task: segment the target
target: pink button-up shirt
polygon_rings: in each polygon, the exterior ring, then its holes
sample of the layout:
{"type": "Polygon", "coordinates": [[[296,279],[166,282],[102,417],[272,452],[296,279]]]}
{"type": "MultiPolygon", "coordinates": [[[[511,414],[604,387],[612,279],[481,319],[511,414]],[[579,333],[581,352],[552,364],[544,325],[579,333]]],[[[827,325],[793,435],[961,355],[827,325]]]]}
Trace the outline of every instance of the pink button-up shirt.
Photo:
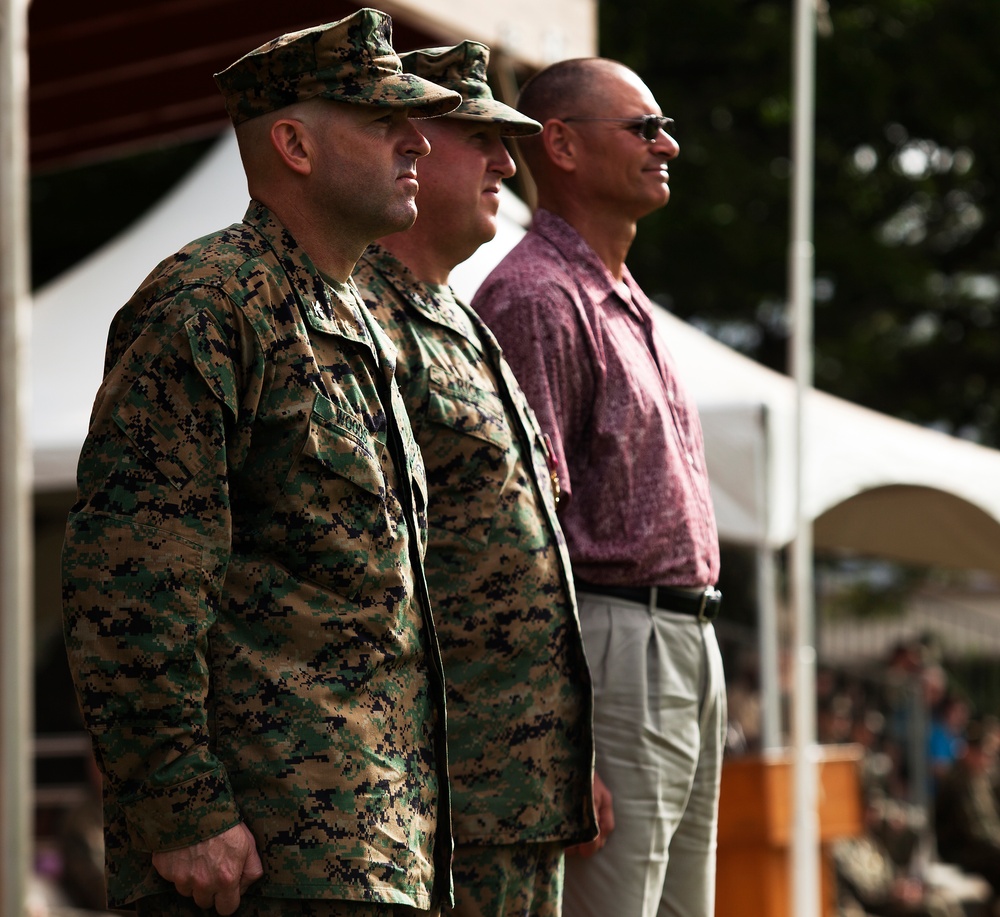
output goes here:
{"type": "Polygon", "coordinates": [[[627,271],[620,284],[572,226],[550,212],[539,210],[527,235],[484,282],[472,303],[493,331],[551,442],[563,493],[559,511],[576,578],[598,584],[695,586],[716,583],[719,565],[718,539],[705,462],[701,428],[693,401],[680,383],[672,357],[654,325],[651,304],[627,271]]]}

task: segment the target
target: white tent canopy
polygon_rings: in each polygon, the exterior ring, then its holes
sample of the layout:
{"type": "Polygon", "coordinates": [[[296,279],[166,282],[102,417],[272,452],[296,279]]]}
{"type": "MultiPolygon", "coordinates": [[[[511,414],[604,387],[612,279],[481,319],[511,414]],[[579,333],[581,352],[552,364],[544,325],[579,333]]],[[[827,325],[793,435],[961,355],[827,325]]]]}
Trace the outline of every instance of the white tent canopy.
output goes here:
{"type": "MultiPolygon", "coordinates": [[[[1000,453],[889,418],[818,392],[810,392],[806,407],[808,513],[816,522],[816,544],[937,565],[1000,570],[1000,453]]],[[[113,316],[155,264],[188,241],[239,219],[249,199],[232,132],[228,132],[188,177],[142,219],[96,253],[36,293],[30,363],[34,401],[31,432],[37,490],[70,489],[94,397],[101,380],[106,333],[113,316]]],[[[711,482],[721,537],[728,541],[774,547],[786,545],[794,535],[793,453],[794,392],[790,381],[731,350],[662,310],[657,319],[702,414],[711,482]]],[[[528,213],[522,202],[505,193],[499,236],[453,273],[459,293],[469,298],[480,280],[519,238],[528,213]]]]}
{"type": "MultiPolygon", "coordinates": [[[[803,411],[807,446],[805,474],[806,515],[815,521],[815,545],[821,548],[839,548],[921,564],[1000,571],[1000,452],[892,418],[815,390],[807,393],[803,411]]],[[[794,391],[791,380],[735,352],[665,312],[656,317],[701,412],[712,491],[722,536],[729,541],[782,547],[794,537],[794,391]]]]}

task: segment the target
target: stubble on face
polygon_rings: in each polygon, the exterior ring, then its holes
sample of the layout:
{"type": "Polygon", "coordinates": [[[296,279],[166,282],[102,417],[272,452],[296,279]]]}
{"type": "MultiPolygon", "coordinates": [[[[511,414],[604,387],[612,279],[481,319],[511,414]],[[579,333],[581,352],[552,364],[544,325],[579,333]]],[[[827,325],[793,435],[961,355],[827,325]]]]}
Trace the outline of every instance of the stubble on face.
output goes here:
{"type": "Polygon", "coordinates": [[[417,215],[416,197],[418,189],[417,161],[429,151],[429,144],[409,119],[406,111],[330,102],[313,127],[317,146],[317,173],[314,180],[315,204],[324,219],[346,231],[353,231],[365,245],[382,235],[403,230],[412,225],[417,215]]]}

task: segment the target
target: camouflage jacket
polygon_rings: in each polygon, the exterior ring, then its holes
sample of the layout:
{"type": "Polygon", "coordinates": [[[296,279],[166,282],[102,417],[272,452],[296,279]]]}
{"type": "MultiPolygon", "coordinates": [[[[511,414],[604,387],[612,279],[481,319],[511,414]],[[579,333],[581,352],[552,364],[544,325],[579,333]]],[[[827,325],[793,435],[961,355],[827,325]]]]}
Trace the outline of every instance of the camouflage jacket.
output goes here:
{"type": "Polygon", "coordinates": [[[442,673],[420,562],[424,538],[425,473],[393,379],[395,349],[364,309],[351,282],[336,289],[323,281],[305,254],[265,208],[253,202],[243,222],[195,242],[159,265],[115,318],[109,338],[106,369],[78,470],[79,498],[69,519],[63,557],[65,634],[80,701],[104,776],[109,897],[113,906],[166,888],[151,866],[151,851],[184,847],[245,821],[256,838],[265,874],[249,893],[288,898],[337,898],[394,902],[424,907],[448,890],[450,851],[442,673]]]}
{"type": "Polygon", "coordinates": [[[378,245],[369,247],[354,274],[364,300],[398,348],[397,378],[427,470],[429,540],[425,565],[445,667],[449,717],[448,737],[455,839],[461,843],[509,843],[521,841],[579,841],[595,835],[591,783],[593,753],[591,685],[581,637],[568,556],[556,517],[545,444],[536,420],[490,332],[470,310],[419,282],[405,266],[378,245]]]}

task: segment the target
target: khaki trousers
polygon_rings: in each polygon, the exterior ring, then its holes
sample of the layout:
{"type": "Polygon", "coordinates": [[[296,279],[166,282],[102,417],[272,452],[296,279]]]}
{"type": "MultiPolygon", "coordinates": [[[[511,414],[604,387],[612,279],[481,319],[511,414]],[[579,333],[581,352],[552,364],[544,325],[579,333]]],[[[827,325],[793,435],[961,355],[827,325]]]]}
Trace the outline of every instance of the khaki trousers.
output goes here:
{"type": "Polygon", "coordinates": [[[612,792],[616,826],[604,848],[590,859],[567,856],[563,917],[712,917],[714,912],[718,798],[726,722],[725,684],[721,657],[712,623],[615,598],[579,592],[580,619],[595,690],[596,770],[612,792]]]}

